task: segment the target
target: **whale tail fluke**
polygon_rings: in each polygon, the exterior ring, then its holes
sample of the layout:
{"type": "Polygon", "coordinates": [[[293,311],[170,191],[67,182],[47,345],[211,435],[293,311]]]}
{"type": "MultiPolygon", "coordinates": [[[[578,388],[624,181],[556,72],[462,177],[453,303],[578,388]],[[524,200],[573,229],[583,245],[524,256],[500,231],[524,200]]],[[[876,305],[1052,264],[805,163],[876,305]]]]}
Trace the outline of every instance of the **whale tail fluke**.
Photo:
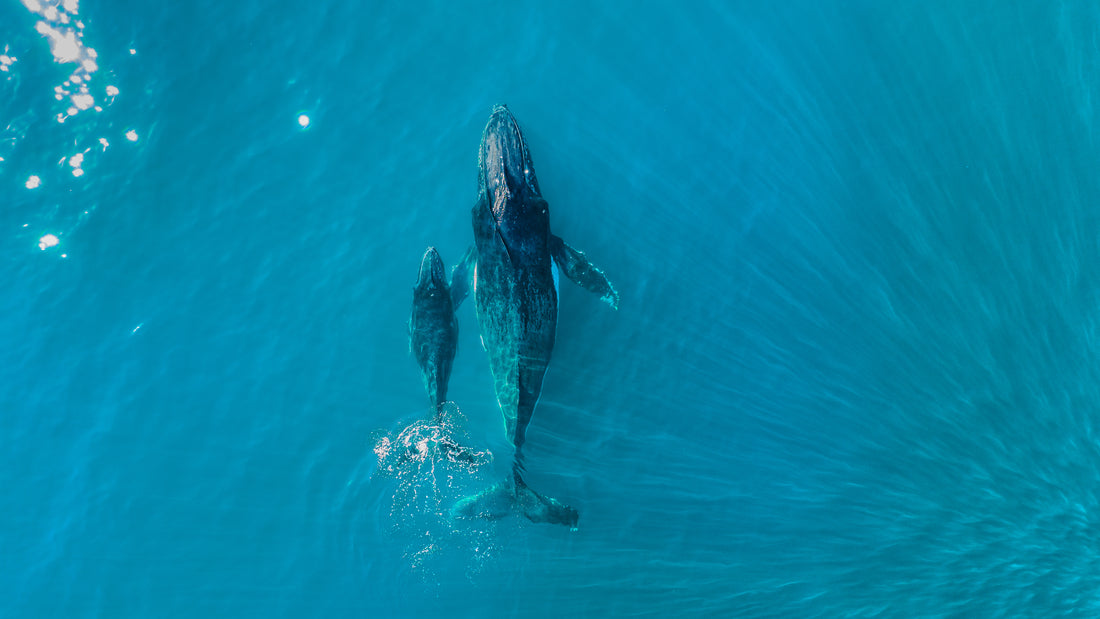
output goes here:
{"type": "Polygon", "coordinates": [[[459,443],[449,436],[441,435],[437,429],[429,426],[415,428],[420,435],[413,441],[405,440],[404,433],[395,440],[384,437],[376,443],[375,451],[379,458],[379,463],[386,463],[389,470],[401,470],[430,461],[444,461],[466,467],[471,473],[493,461],[493,455],[487,450],[477,450],[459,443]],[[392,448],[400,444],[404,449],[398,450],[392,448]]]}
{"type": "Polygon", "coordinates": [[[452,508],[451,513],[453,518],[473,519],[478,518],[494,520],[507,516],[512,510],[514,506],[514,490],[509,484],[502,482],[491,487],[477,494],[459,500],[452,508]]]}
{"type": "Polygon", "coordinates": [[[461,499],[451,510],[451,517],[469,519],[479,518],[494,520],[505,517],[514,511],[521,514],[533,522],[565,525],[576,531],[579,515],[576,509],[557,500],[540,494],[530,488],[517,473],[512,482],[501,482],[475,495],[461,499]]]}
{"type": "Polygon", "coordinates": [[[540,494],[531,489],[517,475],[515,493],[515,499],[517,507],[523,515],[533,522],[565,525],[576,531],[579,518],[579,513],[576,509],[557,500],[540,494]]]}
{"type": "Polygon", "coordinates": [[[444,458],[453,463],[464,465],[471,471],[475,471],[482,466],[491,463],[493,459],[492,454],[487,451],[480,451],[460,444],[456,442],[448,436],[444,436],[436,445],[444,458]]]}
{"type": "Polygon", "coordinates": [[[380,473],[390,476],[395,476],[424,467],[433,467],[437,463],[448,463],[465,467],[471,474],[494,460],[490,450],[478,450],[464,444],[469,438],[464,429],[464,417],[454,402],[445,402],[435,407],[431,418],[419,418],[399,432],[392,434],[381,430],[372,435],[372,439],[380,473]]]}
{"type": "Polygon", "coordinates": [[[462,444],[461,440],[468,438],[462,428],[465,422],[465,418],[455,403],[448,401],[437,403],[435,407],[435,432],[433,444],[441,456],[452,463],[464,465],[472,472],[480,467],[493,461],[493,455],[487,450],[477,450],[462,444]]]}

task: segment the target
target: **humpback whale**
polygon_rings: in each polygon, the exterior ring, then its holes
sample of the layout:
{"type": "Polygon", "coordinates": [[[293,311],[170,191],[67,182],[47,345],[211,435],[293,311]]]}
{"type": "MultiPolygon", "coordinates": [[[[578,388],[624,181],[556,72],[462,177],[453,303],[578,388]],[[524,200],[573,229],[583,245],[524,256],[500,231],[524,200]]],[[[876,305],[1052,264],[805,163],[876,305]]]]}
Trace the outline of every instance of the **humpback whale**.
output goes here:
{"type": "Polygon", "coordinates": [[[473,247],[469,249],[465,258],[452,269],[451,280],[449,285],[442,260],[435,247],[428,247],[422,258],[417,281],[413,289],[413,304],[408,324],[410,349],[418,364],[434,415],[436,440],[447,456],[453,461],[461,461],[471,465],[486,458],[486,454],[459,445],[443,432],[445,407],[448,385],[457,349],[458,323],[455,310],[468,295],[470,278],[467,271],[472,262],[473,247]]]}
{"type": "Polygon", "coordinates": [[[575,526],[579,515],[575,509],[531,490],[523,480],[523,449],[527,429],[539,399],[555,342],[558,305],[558,270],[580,286],[598,294],[616,310],[620,297],[604,274],[581,253],[551,233],[548,204],[541,193],[528,146],[516,120],[506,106],[495,106],[484,129],[479,152],[479,196],[472,212],[476,256],[471,256],[474,299],[483,345],[487,351],[497,401],[504,418],[506,432],[515,449],[512,479],[473,497],[465,498],[454,507],[457,516],[501,517],[514,506],[533,521],[575,526]]]}
{"type": "Polygon", "coordinates": [[[467,261],[463,260],[454,269],[451,280],[459,285],[449,285],[441,257],[435,247],[428,247],[422,258],[417,281],[413,289],[413,302],[409,323],[409,334],[410,348],[420,369],[428,396],[437,413],[447,399],[447,389],[457,349],[458,323],[455,312],[468,293],[468,277],[465,272],[467,261]]]}

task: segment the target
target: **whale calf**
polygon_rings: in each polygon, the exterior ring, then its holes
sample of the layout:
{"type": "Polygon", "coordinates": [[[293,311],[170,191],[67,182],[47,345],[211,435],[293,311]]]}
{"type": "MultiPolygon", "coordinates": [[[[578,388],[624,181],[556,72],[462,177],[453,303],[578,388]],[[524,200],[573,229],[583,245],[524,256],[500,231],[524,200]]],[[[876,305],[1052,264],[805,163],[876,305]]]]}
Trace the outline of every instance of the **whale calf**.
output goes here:
{"type": "Polygon", "coordinates": [[[435,423],[433,434],[434,441],[452,461],[473,465],[487,459],[487,454],[459,445],[444,432],[445,421],[444,417],[448,386],[457,350],[458,334],[458,323],[455,310],[468,295],[470,278],[467,271],[472,263],[472,247],[463,260],[453,268],[449,283],[441,256],[434,247],[429,247],[423,255],[413,293],[412,308],[408,324],[410,349],[420,369],[424,385],[433,411],[435,423]]]}
{"type": "Polygon", "coordinates": [[[446,400],[448,385],[457,349],[458,335],[458,323],[455,312],[468,293],[468,277],[465,272],[467,261],[463,260],[455,268],[450,281],[455,281],[455,274],[461,282],[458,286],[453,286],[448,281],[443,262],[437,250],[430,246],[423,255],[413,293],[412,309],[408,325],[410,349],[420,369],[428,396],[437,413],[446,400]]]}

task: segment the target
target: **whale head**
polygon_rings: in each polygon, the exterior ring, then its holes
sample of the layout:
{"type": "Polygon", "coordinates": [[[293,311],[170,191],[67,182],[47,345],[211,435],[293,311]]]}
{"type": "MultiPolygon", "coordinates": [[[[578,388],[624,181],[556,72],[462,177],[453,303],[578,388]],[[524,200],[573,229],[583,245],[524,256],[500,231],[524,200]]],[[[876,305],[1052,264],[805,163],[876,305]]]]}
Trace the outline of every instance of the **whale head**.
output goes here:
{"type": "MultiPolygon", "coordinates": [[[[479,156],[479,164],[481,184],[493,204],[502,204],[512,197],[522,198],[541,195],[528,147],[517,122],[506,106],[498,105],[493,110],[483,132],[479,156]]],[[[503,215],[494,209],[494,214],[498,219],[503,215]]]]}
{"type": "Polygon", "coordinates": [[[414,287],[414,292],[418,295],[428,295],[445,292],[447,288],[447,281],[443,262],[437,250],[433,247],[429,247],[425,252],[422,258],[417,281],[414,287]]]}

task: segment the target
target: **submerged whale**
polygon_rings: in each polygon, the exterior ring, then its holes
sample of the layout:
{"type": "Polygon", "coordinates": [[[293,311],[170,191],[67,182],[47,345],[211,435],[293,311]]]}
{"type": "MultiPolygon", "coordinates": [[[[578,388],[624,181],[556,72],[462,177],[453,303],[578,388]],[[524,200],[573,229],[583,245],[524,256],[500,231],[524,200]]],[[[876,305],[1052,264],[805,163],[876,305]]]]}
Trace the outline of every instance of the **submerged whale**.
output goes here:
{"type": "Polygon", "coordinates": [[[438,414],[447,398],[447,391],[458,343],[458,323],[455,311],[468,294],[468,277],[466,270],[469,261],[465,259],[454,268],[449,284],[443,262],[437,250],[429,246],[422,258],[417,281],[413,289],[413,301],[409,324],[409,336],[410,348],[421,371],[428,397],[438,414]]]}
{"type": "MultiPolygon", "coordinates": [[[[486,454],[457,444],[444,430],[448,384],[457,350],[458,334],[458,323],[455,311],[468,295],[470,278],[467,269],[472,263],[473,247],[468,250],[466,258],[453,268],[449,284],[443,262],[437,250],[430,246],[422,257],[417,281],[413,289],[413,304],[408,324],[410,349],[421,371],[424,385],[432,406],[434,417],[433,440],[450,460],[473,465],[488,459],[486,454]]],[[[418,450],[422,447],[418,444],[413,446],[418,450]]]]}
{"type": "Polygon", "coordinates": [[[579,515],[575,509],[533,491],[523,482],[523,449],[527,429],[536,408],[555,342],[558,305],[558,270],[576,283],[593,292],[617,309],[619,295],[600,269],[550,231],[548,203],[542,196],[526,140],[509,109],[503,105],[495,107],[483,132],[479,155],[479,196],[472,213],[476,255],[469,255],[477,317],[483,344],[488,354],[497,401],[504,418],[506,431],[515,448],[512,480],[459,502],[453,511],[460,516],[500,517],[516,506],[531,520],[575,526],[579,515]]]}

